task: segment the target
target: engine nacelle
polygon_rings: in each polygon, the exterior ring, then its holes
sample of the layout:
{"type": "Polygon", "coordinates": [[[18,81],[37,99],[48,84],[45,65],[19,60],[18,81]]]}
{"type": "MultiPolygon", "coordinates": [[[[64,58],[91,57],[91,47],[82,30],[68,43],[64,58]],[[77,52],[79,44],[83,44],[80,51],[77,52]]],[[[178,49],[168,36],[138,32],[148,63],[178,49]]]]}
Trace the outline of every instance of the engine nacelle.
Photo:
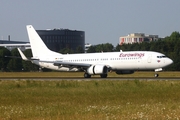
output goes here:
{"type": "Polygon", "coordinates": [[[93,65],[87,69],[87,73],[90,75],[101,74],[107,74],[108,70],[107,66],[103,65],[93,65]]]}
{"type": "Polygon", "coordinates": [[[135,72],[132,70],[120,70],[116,71],[116,74],[133,74],[135,72]]]}

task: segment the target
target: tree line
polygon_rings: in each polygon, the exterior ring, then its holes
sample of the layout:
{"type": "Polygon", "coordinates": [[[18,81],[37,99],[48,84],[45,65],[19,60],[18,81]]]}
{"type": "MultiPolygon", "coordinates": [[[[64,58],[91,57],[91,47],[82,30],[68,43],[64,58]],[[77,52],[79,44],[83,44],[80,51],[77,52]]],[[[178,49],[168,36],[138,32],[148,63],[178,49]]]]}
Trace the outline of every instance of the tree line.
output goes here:
{"type": "MultiPolygon", "coordinates": [[[[180,71],[180,33],[178,32],[173,32],[171,35],[164,38],[162,38],[156,41],[150,42],[146,42],[130,44],[125,44],[121,45],[117,44],[116,47],[109,43],[94,45],[90,47],[87,51],[87,53],[104,52],[110,52],[123,50],[124,51],[153,51],[160,52],[164,54],[173,60],[174,62],[173,64],[166,68],[166,70],[173,71],[180,71]]],[[[39,66],[33,64],[29,61],[24,61],[21,59],[19,59],[20,57],[19,53],[17,49],[14,49],[10,51],[7,49],[3,47],[0,47],[0,71],[39,71],[39,66]],[[14,58],[4,57],[6,56],[14,56],[14,58]]],[[[75,53],[83,53],[84,51],[82,47],[77,47],[77,50],[75,51],[72,50],[67,48],[63,49],[60,51],[58,52],[65,54],[70,53],[68,54],[75,53]]],[[[27,57],[31,57],[32,55],[31,51],[32,50],[28,49],[24,51],[24,53],[27,57]]],[[[43,71],[49,71],[51,70],[43,69],[43,71]]]]}

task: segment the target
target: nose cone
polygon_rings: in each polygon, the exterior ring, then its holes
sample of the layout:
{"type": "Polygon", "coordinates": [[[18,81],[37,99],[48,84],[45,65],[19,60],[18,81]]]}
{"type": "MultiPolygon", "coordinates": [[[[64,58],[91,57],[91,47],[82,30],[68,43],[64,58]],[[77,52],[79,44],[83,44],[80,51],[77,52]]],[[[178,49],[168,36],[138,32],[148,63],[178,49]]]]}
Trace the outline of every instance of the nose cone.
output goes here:
{"type": "Polygon", "coordinates": [[[166,62],[168,64],[166,65],[171,65],[173,63],[173,59],[172,61],[169,57],[166,62]]]}

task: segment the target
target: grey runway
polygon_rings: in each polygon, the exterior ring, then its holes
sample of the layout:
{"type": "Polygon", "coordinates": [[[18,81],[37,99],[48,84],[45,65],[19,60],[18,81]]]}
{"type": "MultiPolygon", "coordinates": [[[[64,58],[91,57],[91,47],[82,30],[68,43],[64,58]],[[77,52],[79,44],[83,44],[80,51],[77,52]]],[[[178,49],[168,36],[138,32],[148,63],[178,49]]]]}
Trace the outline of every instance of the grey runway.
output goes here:
{"type": "Polygon", "coordinates": [[[89,80],[87,81],[92,80],[180,80],[180,77],[157,77],[159,78],[151,77],[112,77],[102,78],[94,77],[90,78],[78,77],[0,77],[0,80],[85,80],[83,81],[89,80]]]}

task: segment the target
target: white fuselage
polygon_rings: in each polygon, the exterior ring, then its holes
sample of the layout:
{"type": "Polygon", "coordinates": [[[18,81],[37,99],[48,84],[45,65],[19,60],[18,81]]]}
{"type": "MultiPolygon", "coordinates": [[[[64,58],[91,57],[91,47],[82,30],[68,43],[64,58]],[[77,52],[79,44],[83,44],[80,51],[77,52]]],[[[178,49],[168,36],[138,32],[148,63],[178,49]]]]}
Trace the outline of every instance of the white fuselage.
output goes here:
{"type": "MultiPolygon", "coordinates": [[[[92,74],[93,75],[100,75],[101,78],[106,78],[108,74],[109,71],[114,71],[118,74],[129,74],[134,73],[134,70],[149,70],[162,71],[162,67],[163,68],[173,63],[173,61],[172,60],[161,53],[150,51],[136,51],[122,52],[124,51],[116,52],[95,53],[73,54],[63,54],[55,52],[47,48],[47,47],[32,25],[28,25],[26,26],[30,43],[32,50],[33,57],[28,59],[18,47],[18,50],[23,60],[28,61],[29,61],[42,67],[54,70],[65,71],[74,71],[83,70],[85,71],[84,76],[86,78],[90,78],[92,74]]],[[[155,74],[155,77],[158,77],[158,74],[155,74]]]]}
{"type": "MultiPolygon", "coordinates": [[[[163,68],[171,64],[172,64],[173,61],[169,58],[167,57],[163,54],[157,52],[143,51],[131,51],[129,52],[112,52],[98,53],[94,53],[74,54],[61,54],[54,56],[41,56],[41,61],[45,60],[48,61],[58,61],[72,63],[89,64],[96,65],[100,64],[108,66],[112,70],[152,70],[160,68],[163,68]]],[[[77,71],[79,70],[75,67],[70,69],[69,67],[63,67],[54,65],[54,63],[42,62],[41,62],[35,60],[32,62],[43,67],[55,70],[64,71],[77,71]]]]}

